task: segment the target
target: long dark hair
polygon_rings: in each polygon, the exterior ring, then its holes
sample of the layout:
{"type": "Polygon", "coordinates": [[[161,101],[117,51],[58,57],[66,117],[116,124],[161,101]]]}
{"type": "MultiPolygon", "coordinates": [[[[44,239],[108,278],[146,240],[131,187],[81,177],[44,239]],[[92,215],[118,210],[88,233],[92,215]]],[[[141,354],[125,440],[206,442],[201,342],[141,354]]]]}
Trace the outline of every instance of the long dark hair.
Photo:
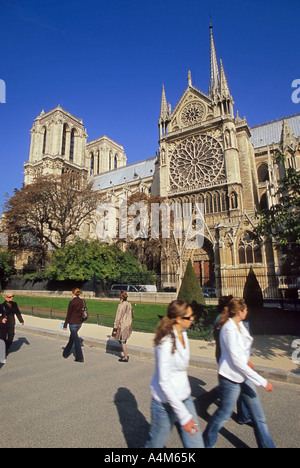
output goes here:
{"type": "Polygon", "coordinates": [[[218,313],[220,314],[222,313],[224,308],[228,305],[231,299],[233,299],[233,296],[231,295],[227,295],[229,296],[222,296],[219,298],[218,305],[218,313]]]}
{"type": "Polygon", "coordinates": [[[173,300],[169,305],[167,311],[167,316],[162,319],[159,324],[156,330],[154,341],[155,345],[159,345],[164,337],[171,334],[173,344],[172,349],[172,354],[174,354],[176,347],[176,342],[173,327],[175,325],[177,317],[183,317],[186,315],[187,311],[190,306],[188,302],[180,300],[173,300]]]}

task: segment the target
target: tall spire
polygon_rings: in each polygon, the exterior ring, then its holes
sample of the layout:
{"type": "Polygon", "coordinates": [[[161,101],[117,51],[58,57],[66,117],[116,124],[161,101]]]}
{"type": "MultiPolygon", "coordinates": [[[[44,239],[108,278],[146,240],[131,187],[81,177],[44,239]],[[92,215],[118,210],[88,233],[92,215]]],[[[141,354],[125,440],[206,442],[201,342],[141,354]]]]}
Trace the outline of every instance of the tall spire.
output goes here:
{"type": "Polygon", "coordinates": [[[159,134],[161,139],[167,132],[168,125],[170,121],[170,117],[171,111],[169,111],[167,102],[166,97],[164,85],[163,85],[162,89],[161,108],[160,115],[158,123],[159,129],[159,134]]]}
{"type": "Polygon", "coordinates": [[[210,30],[210,63],[211,67],[210,80],[210,85],[209,92],[210,96],[214,94],[214,92],[218,90],[220,82],[220,78],[218,64],[217,60],[215,47],[213,33],[213,29],[211,21],[209,26],[210,30]]]}
{"type": "Polygon", "coordinates": [[[220,94],[222,97],[229,98],[231,97],[230,94],[228,85],[223,66],[222,60],[220,60],[220,94]]]}
{"type": "Polygon", "coordinates": [[[167,121],[169,117],[168,108],[165,91],[164,85],[163,84],[162,91],[161,106],[160,117],[160,121],[167,121]]]}

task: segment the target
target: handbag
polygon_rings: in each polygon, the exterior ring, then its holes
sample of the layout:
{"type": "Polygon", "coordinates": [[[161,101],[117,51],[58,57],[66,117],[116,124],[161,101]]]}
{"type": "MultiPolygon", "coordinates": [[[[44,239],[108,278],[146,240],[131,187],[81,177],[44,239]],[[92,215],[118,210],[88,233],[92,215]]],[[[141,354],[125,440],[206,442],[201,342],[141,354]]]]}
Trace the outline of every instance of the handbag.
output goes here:
{"type": "Polygon", "coordinates": [[[88,311],[87,306],[84,300],[83,299],[83,303],[81,315],[82,321],[86,321],[88,318],[88,311]]]}

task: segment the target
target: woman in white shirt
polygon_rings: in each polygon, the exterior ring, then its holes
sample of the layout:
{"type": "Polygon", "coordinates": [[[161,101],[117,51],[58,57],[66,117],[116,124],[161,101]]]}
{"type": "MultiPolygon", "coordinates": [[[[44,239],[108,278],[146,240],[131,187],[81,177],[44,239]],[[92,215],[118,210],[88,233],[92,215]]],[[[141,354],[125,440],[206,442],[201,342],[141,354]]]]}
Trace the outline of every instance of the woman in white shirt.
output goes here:
{"type": "Polygon", "coordinates": [[[234,299],[234,297],[224,309],[221,317],[220,324],[221,329],[220,336],[221,357],[219,363],[220,407],[211,418],[203,436],[206,448],[212,448],[215,444],[220,430],[225,423],[231,416],[235,405],[240,395],[251,415],[257,442],[259,448],[276,448],[271,438],[255,386],[263,386],[267,392],[271,392],[274,388],[269,382],[254,371],[254,367],[249,361],[253,340],[243,323],[247,315],[247,307],[244,299],[234,299]]]}
{"type": "Polygon", "coordinates": [[[185,448],[204,448],[202,436],[199,430],[197,413],[191,394],[191,389],[187,373],[190,355],[188,339],[186,332],[193,322],[193,311],[187,302],[178,300],[172,302],[168,307],[167,317],[162,319],[156,331],[155,340],[155,356],[156,360],[155,371],[150,387],[152,396],[151,415],[152,419],[150,431],[150,440],[146,443],[146,448],[163,448],[168,440],[175,422],[185,448]]]}

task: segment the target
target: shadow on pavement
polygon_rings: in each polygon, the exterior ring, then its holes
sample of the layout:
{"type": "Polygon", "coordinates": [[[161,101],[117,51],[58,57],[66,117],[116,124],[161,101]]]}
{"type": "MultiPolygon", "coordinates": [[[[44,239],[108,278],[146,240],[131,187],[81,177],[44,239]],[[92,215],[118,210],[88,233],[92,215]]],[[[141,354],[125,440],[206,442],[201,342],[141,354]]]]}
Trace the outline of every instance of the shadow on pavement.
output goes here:
{"type": "Polygon", "coordinates": [[[9,349],[9,354],[19,351],[23,345],[30,345],[30,342],[26,339],[28,338],[22,337],[18,337],[18,339],[14,341],[13,342],[9,349]]]}
{"type": "MultiPolygon", "coordinates": [[[[193,377],[189,377],[192,390],[192,394],[195,399],[195,403],[197,411],[199,416],[207,422],[209,421],[210,415],[208,412],[208,408],[213,404],[218,406],[218,391],[217,387],[208,392],[204,388],[207,383],[199,379],[193,377]]],[[[233,447],[238,448],[251,448],[238,437],[230,432],[229,430],[223,427],[220,432],[221,435],[231,443],[233,447]]],[[[201,427],[202,433],[204,432],[206,426],[201,427]]],[[[236,419],[235,413],[233,413],[232,418],[236,419]]]]}
{"type": "Polygon", "coordinates": [[[128,448],[140,448],[144,447],[148,437],[150,426],[143,414],[139,410],[135,396],[126,388],[120,387],[114,397],[114,402],[117,408],[120,422],[126,443],[128,448]]]}

